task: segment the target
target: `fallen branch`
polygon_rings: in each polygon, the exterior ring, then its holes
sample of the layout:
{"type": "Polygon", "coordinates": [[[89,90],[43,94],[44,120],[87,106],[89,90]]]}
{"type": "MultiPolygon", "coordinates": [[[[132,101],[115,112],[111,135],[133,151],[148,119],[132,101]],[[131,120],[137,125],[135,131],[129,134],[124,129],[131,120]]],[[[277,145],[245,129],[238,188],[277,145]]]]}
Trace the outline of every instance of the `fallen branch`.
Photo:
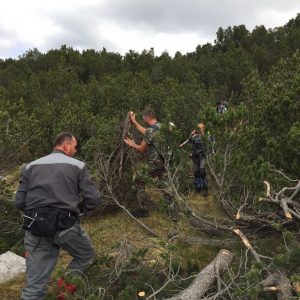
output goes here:
{"type": "Polygon", "coordinates": [[[196,300],[201,299],[212,285],[213,285],[220,274],[227,270],[233,259],[233,254],[227,250],[222,249],[218,254],[215,259],[198,274],[194,280],[191,285],[178,294],[168,299],[169,300],[196,300]]]}
{"type": "Polygon", "coordinates": [[[265,279],[262,283],[262,284],[264,291],[269,292],[276,292],[277,298],[279,300],[286,300],[291,299],[293,291],[291,284],[288,278],[280,274],[274,273],[276,274],[272,274],[265,279]]]}
{"type": "Polygon", "coordinates": [[[272,259],[272,258],[258,254],[249,241],[246,236],[242,233],[240,229],[234,229],[233,232],[239,236],[246,247],[251,253],[255,260],[259,263],[261,263],[261,258],[272,259]]]}
{"type": "Polygon", "coordinates": [[[281,171],[275,171],[282,175],[289,180],[294,182],[297,181],[296,185],[292,187],[284,187],[278,192],[271,191],[271,186],[269,182],[267,181],[263,181],[266,186],[266,196],[259,199],[259,201],[263,201],[271,203],[281,207],[285,216],[287,220],[291,220],[294,218],[298,220],[300,220],[300,213],[296,210],[299,206],[298,202],[294,201],[294,199],[299,192],[300,190],[300,180],[293,180],[284,175],[281,171]],[[289,196],[288,197],[285,193],[288,191],[293,193],[289,196]]]}
{"type": "Polygon", "coordinates": [[[236,220],[240,220],[241,219],[241,215],[242,209],[248,205],[248,203],[245,203],[242,205],[241,206],[238,210],[237,214],[236,215],[236,220]]]}

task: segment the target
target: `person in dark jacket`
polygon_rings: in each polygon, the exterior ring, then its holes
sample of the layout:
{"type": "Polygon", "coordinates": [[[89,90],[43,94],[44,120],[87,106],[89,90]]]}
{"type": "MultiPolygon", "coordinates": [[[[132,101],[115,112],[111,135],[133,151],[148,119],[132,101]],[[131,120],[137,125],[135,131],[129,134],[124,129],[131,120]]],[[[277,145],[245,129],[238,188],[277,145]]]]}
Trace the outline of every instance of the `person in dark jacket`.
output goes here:
{"type": "Polygon", "coordinates": [[[223,114],[227,112],[227,102],[225,101],[221,101],[223,102],[217,102],[216,105],[216,112],[219,114],[223,114]]]}
{"type": "Polygon", "coordinates": [[[194,183],[196,192],[200,193],[202,192],[205,197],[208,195],[208,183],[205,164],[206,164],[206,149],[205,126],[203,123],[199,123],[198,125],[199,131],[194,130],[191,134],[188,140],[181,144],[180,147],[181,148],[188,143],[192,144],[192,154],[191,156],[193,163],[194,183]]]}
{"type": "Polygon", "coordinates": [[[26,253],[26,267],[27,283],[22,293],[22,300],[39,300],[44,299],[47,285],[57,261],[60,249],[67,251],[73,258],[68,268],[70,272],[83,272],[91,263],[95,255],[94,247],[91,240],[85,231],[79,226],[79,214],[91,212],[100,202],[100,195],[84,163],[76,159],[72,158],[76,152],[77,140],[71,133],[65,132],[59,134],[55,139],[53,152],[28,164],[21,175],[20,184],[15,197],[15,206],[24,212],[24,222],[25,236],[24,241],[26,253]]]}

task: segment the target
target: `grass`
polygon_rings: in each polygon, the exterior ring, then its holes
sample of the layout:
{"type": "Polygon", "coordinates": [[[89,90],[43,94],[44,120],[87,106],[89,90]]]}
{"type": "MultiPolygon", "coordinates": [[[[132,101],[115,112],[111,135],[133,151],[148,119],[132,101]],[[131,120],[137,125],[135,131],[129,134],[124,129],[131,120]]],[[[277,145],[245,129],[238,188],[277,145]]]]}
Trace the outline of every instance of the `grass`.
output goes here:
{"type": "Polygon", "coordinates": [[[225,214],[220,204],[212,194],[208,194],[210,195],[208,197],[204,197],[200,194],[194,193],[193,191],[188,198],[188,203],[195,212],[200,214],[204,216],[206,215],[208,216],[212,216],[216,218],[221,218],[225,216],[225,214]]]}
{"type": "Polygon", "coordinates": [[[18,167],[14,169],[6,172],[2,174],[5,177],[0,181],[1,189],[2,189],[1,193],[11,194],[12,194],[16,191],[19,184],[19,179],[21,174],[22,168],[20,167],[18,167]]]}
{"type": "MultiPolygon", "coordinates": [[[[170,229],[173,225],[166,216],[159,211],[152,211],[149,218],[141,219],[144,223],[160,235],[163,238],[154,238],[149,236],[146,231],[137,225],[138,224],[123,212],[113,213],[87,219],[82,222],[82,226],[90,236],[94,244],[98,258],[109,254],[113,256],[120,241],[125,240],[135,249],[147,249],[146,259],[154,264],[160,263],[163,264],[162,254],[166,250],[162,244],[162,240],[167,240],[167,236],[170,229]]],[[[202,268],[212,259],[218,250],[211,247],[190,246],[183,243],[176,243],[176,254],[182,265],[185,268],[196,271],[202,268]]],[[[24,284],[24,275],[0,285],[0,294],[2,299],[7,299],[12,300],[20,298],[21,290],[24,284]]],[[[189,199],[190,205],[200,213],[205,214],[214,214],[218,212],[219,207],[215,204],[212,196],[205,198],[199,196],[191,195],[189,199]]],[[[61,251],[57,267],[53,274],[53,279],[59,274],[60,270],[64,268],[69,264],[71,258],[66,252],[61,251]]],[[[195,231],[188,225],[187,220],[181,219],[176,226],[181,234],[190,234],[195,231]]]]}

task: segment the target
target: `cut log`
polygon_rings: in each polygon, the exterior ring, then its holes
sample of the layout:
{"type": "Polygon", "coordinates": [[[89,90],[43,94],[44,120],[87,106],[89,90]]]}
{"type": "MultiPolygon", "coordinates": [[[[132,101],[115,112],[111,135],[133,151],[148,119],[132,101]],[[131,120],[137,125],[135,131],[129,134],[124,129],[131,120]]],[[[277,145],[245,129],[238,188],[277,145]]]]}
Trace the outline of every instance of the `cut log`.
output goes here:
{"type": "Polygon", "coordinates": [[[288,278],[280,274],[274,273],[276,274],[272,274],[265,279],[262,283],[262,284],[264,291],[269,292],[276,292],[277,299],[280,300],[286,300],[291,299],[293,292],[292,286],[291,283],[288,278]]]}
{"type": "Polygon", "coordinates": [[[168,299],[169,300],[197,300],[202,298],[211,286],[215,283],[217,279],[223,272],[227,270],[233,259],[234,254],[226,250],[222,249],[218,254],[215,259],[198,274],[192,284],[184,290],[178,294],[168,299]]]}
{"type": "Polygon", "coordinates": [[[122,130],[120,142],[120,146],[119,155],[120,155],[119,162],[119,176],[123,175],[122,174],[124,162],[125,147],[125,143],[123,141],[128,135],[129,130],[131,122],[131,112],[128,112],[124,121],[122,130]]]}

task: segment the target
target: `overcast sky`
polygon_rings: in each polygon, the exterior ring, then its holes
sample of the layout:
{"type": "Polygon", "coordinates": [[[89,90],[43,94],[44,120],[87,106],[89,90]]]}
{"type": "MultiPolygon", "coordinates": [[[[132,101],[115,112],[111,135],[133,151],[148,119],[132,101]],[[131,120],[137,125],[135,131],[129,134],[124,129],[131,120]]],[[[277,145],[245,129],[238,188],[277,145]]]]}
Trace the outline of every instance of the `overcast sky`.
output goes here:
{"type": "Polygon", "coordinates": [[[177,51],[184,53],[195,49],[197,45],[214,41],[216,32],[219,27],[244,24],[251,30],[257,25],[263,24],[268,28],[284,25],[288,20],[296,16],[300,9],[300,0],[9,0],[1,2],[0,35],[0,58],[17,57],[30,48],[38,48],[42,53],[52,48],[58,48],[63,44],[80,49],[93,48],[99,51],[104,47],[111,51],[119,52],[123,54],[130,49],[140,51],[154,47],[156,55],[166,50],[172,55],[177,51]]]}

